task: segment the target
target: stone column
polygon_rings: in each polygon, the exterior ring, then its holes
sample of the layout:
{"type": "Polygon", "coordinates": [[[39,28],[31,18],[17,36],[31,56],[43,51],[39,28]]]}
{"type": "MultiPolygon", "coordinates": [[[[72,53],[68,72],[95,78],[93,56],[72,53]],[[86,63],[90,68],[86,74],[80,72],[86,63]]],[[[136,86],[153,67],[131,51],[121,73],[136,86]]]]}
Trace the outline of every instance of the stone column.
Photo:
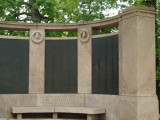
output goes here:
{"type": "Polygon", "coordinates": [[[45,73],[45,30],[43,29],[31,29],[30,32],[30,39],[29,46],[30,44],[29,57],[29,93],[44,93],[44,89],[45,73]]]}
{"type": "Polygon", "coordinates": [[[91,39],[92,31],[91,27],[85,26],[78,28],[78,93],[91,93],[92,91],[92,41],[91,39]]]}
{"type": "Polygon", "coordinates": [[[119,66],[120,64],[119,69],[120,73],[119,74],[120,86],[119,92],[120,90],[120,120],[158,120],[158,102],[156,94],[156,79],[155,56],[155,13],[154,9],[150,8],[139,8],[133,7],[124,11],[121,15],[121,20],[119,24],[119,56],[119,66]]]}

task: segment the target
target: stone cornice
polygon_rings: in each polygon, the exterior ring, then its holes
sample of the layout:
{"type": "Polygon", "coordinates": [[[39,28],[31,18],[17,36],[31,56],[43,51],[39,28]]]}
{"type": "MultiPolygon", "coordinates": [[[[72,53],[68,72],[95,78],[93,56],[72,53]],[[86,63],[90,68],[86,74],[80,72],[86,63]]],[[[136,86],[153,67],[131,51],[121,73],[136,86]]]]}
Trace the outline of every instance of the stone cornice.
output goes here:
{"type": "Polygon", "coordinates": [[[36,29],[41,29],[41,28],[46,30],[47,31],[75,31],[80,27],[84,25],[85,26],[89,26],[95,29],[99,29],[109,27],[118,27],[118,25],[121,20],[122,16],[125,16],[126,14],[135,13],[136,15],[136,11],[138,11],[137,14],[140,13],[156,14],[156,13],[155,9],[148,7],[130,7],[125,10],[120,14],[116,16],[103,19],[94,21],[83,22],[75,23],[24,23],[20,22],[0,21],[0,29],[15,30],[25,30],[36,29]]]}

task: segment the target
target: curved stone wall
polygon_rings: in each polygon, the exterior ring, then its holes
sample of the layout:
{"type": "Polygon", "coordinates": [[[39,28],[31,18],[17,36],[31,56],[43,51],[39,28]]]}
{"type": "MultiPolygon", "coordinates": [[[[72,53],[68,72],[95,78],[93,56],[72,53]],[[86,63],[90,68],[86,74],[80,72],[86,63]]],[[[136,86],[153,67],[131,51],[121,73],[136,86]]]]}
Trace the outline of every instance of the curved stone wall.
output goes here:
{"type": "MultiPolygon", "coordinates": [[[[54,23],[50,24],[42,23],[24,23],[6,22],[0,21],[0,29],[11,30],[26,30],[30,31],[30,37],[17,37],[20,39],[29,39],[29,84],[28,88],[30,93],[25,95],[23,94],[6,94],[0,95],[0,118],[12,117],[10,109],[17,106],[21,107],[42,106],[57,106],[61,107],[65,106],[72,107],[96,107],[105,108],[106,110],[105,120],[158,120],[158,102],[156,94],[155,63],[155,15],[156,13],[154,9],[145,7],[144,8],[132,7],[125,10],[120,14],[114,17],[109,18],[101,20],[79,23],[54,23]],[[75,38],[77,41],[77,94],[45,94],[45,60],[46,40],[70,40],[75,38]],[[92,40],[96,38],[107,36],[112,36],[114,35],[118,35],[118,59],[119,68],[118,66],[119,88],[119,95],[110,95],[92,94],[92,50],[92,40]],[[46,38],[44,33],[50,31],[78,31],[78,36],[73,38],[46,38]],[[105,35],[93,35],[97,30],[109,27],[119,27],[119,33],[113,33],[105,35]]],[[[0,36],[0,38],[15,39],[15,37],[0,36]]]]}

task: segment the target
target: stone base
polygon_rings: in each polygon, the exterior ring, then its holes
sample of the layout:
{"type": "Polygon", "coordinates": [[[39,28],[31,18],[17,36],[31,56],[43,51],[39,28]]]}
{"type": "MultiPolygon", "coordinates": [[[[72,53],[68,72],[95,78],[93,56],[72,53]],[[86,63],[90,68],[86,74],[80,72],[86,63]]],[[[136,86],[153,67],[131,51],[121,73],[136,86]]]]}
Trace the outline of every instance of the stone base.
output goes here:
{"type": "Polygon", "coordinates": [[[117,95],[102,95],[98,94],[100,95],[96,94],[86,94],[85,97],[85,106],[88,107],[95,107],[106,108],[106,113],[103,119],[104,120],[119,120],[119,96],[117,95]]]}
{"type": "Polygon", "coordinates": [[[87,95],[83,94],[28,94],[24,95],[20,94],[15,95],[17,94],[12,95],[4,94],[5,95],[0,95],[0,118],[11,118],[16,117],[11,114],[11,108],[14,107],[82,107],[101,108],[105,108],[106,110],[106,115],[107,116],[103,115],[103,119],[110,120],[118,120],[119,118],[119,96],[114,95],[110,95],[86,94],[87,95]]]}
{"type": "Polygon", "coordinates": [[[14,107],[48,107],[46,106],[55,107],[88,107],[97,108],[97,107],[106,109],[106,113],[103,117],[103,120],[158,120],[159,113],[158,112],[158,102],[157,97],[137,97],[112,95],[108,95],[88,94],[32,94],[20,95],[22,94],[16,95],[9,95],[5,94],[7,95],[0,95],[0,118],[8,118],[10,119],[14,117],[16,117],[11,115],[11,108],[14,107]]]}
{"type": "Polygon", "coordinates": [[[159,117],[158,106],[158,101],[157,97],[134,97],[124,96],[120,96],[120,119],[118,120],[159,120],[158,115],[159,117]]]}

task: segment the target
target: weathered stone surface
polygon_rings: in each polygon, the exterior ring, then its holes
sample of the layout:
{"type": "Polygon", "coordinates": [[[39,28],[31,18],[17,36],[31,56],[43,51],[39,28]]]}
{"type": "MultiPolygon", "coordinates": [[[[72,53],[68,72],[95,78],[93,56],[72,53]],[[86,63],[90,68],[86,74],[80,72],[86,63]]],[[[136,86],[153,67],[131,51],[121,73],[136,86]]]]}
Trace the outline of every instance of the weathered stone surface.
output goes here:
{"type": "Polygon", "coordinates": [[[45,36],[44,38],[45,34],[45,30],[43,29],[31,29],[30,32],[30,40],[29,44],[30,43],[29,66],[29,93],[44,93],[45,73],[45,36]],[[39,33],[42,36],[35,36],[39,33]],[[39,42],[35,42],[33,41],[41,41],[39,42]]]}
{"type": "Polygon", "coordinates": [[[91,107],[93,108],[89,107],[55,107],[55,112],[60,113],[78,113],[82,114],[80,113],[85,114],[104,114],[105,112],[105,108],[95,108],[91,107]]]}
{"type": "Polygon", "coordinates": [[[11,109],[12,107],[16,107],[21,106],[21,107],[25,106],[23,107],[27,106],[29,107],[31,106],[35,106],[36,104],[36,99],[37,101],[36,96],[37,95],[19,95],[13,94],[15,95],[10,95],[6,94],[8,95],[0,95],[0,118],[3,118],[12,117],[11,113],[11,109]]]}
{"type": "Polygon", "coordinates": [[[11,108],[14,107],[47,107],[57,107],[55,106],[62,107],[84,107],[84,95],[80,94],[53,94],[55,95],[47,94],[37,94],[23,95],[17,94],[19,95],[11,95],[5,94],[7,95],[0,95],[0,118],[11,117],[12,117],[11,112],[11,108]]]}
{"type": "Polygon", "coordinates": [[[159,113],[158,112],[158,101],[156,97],[135,97],[121,96],[120,99],[120,116],[119,120],[158,120],[159,113]]]}
{"type": "Polygon", "coordinates": [[[119,44],[119,77],[120,95],[121,95],[119,104],[120,104],[119,112],[120,116],[119,120],[158,120],[158,101],[156,96],[156,92],[155,65],[155,13],[147,11],[143,12],[140,10],[138,10],[139,12],[132,11],[130,14],[122,14],[122,19],[120,23],[120,27],[119,36],[120,39],[119,44]]]}
{"type": "Polygon", "coordinates": [[[80,107],[84,106],[84,95],[80,94],[39,94],[37,97],[37,106],[45,106],[52,107],[50,106],[55,107],[68,107],[66,106],[70,107],[74,106],[75,107],[80,107]]]}
{"type": "Polygon", "coordinates": [[[12,107],[11,112],[14,113],[54,113],[55,112],[55,108],[53,107],[12,107]]]}
{"type": "Polygon", "coordinates": [[[92,46],[91,48],[92,44],[91,38],[92,32],[90,31],[92,31],[90,27],[84,26],[86,27],[82,27],[78,29],[78,34],[84,33],[82,32],[84,31],[88,31],[87,38],[88,41],[86,42],[82,42],[81,38],[80,40],[81,35],[79,35],[78,40],[78,93],[91,93],[92,91],[92,63],[92,46]]]}
{"type": "Polygon", "coordinates": [[[85,97],[85,107],[94,107],[105,108],[106,110],[106,120],[118,120],[119,118],[119,96],[113,95],[100,95],[96,94],[98,95],[94,94],[96,95],[90,94],[86,94],[85,97]]]}
{"type": "Polygon", "coordinates": [[[142,15],[138,13],[133,13],[133,14],[122,16],[122,20],[120,23],[120,43],[119,41],[120,49],[120,71],[120,94],[123,95],[136,95],[151,96],[155,95],[155,89],[156,85],[155,80],[155,32],[155,24],[154,22],[155,18],[154,14],[149,14],[153,16],[151,17],[145,16],[145,14],[142,15]]]}

